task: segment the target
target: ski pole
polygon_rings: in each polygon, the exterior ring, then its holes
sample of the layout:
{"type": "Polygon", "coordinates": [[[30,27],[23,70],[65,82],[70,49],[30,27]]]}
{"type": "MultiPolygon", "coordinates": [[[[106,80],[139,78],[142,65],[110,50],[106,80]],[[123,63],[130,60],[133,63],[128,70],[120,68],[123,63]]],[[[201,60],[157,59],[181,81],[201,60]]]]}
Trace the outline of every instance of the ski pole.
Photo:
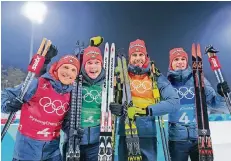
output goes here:
{"type": "MultiPolygon", "coordinates": [[[[36,74],[39,74],[41,69],[42,69],[43,65],[45,61],[45,57],[51,45],[51,41],[44,38],[38,50],[37,54],[34,55],[28,67],[28,74],[23,84],[22,83],[21,91],[18,97],[17,98],[21,103],[23,99],[23,98],[29,87],[32,81],[36,74]],[[44,47],[45,45],[45,49],[44,47]]],[[[1,139],[2,141],[4,137],[14,117],[16,113],[17,112],[11,112],[5,125],[1,133],[1,139]]]]}
{"type": "MultiPolygon", "coordinates": [[[[80,147],[81,137],[80,139],[78,135],[77,137],[77,129],[80,128],[81,117],[82,97],[82,76],[81,71],[76,79],[73,84],[73,88],[71,94],[71,98],[70,121],[69,138],[67,143],[68,145],[66,149],[66,153],[64,150],[65,155],[64,156],[64,160],[67,161],[79,161],[80,159],[80,147]]],[[[75,52],[75,56],[77,57],[80,62],[80,65],[82,62],[82,58],[84,50],[84,44],[83,42],[81,46],[79,41],[77,41],[76,44],[75,52]]]]}
{"type": "MultiPolygon", "coordinates": [[[[164,121],[162,116],[158,116],[158,121],[159,127],[161,138],[163,150],[165,158],[165,161],[171,161],[168,145],[164,126],[164,121]]],[[[151,70],[152,78],[153,82],[156,82],[156,74],[157,74],[155,68],[155,64],[152,60],[151,65],[151,70]]],[[[153,86],[153,92],[155,89],[155,93],[152,95],[158,95],[158,97],[160,96],[159,89],[158,91],[157,84],[155,83],[153,86]]],[[[161,99],[156,100],[159,102],[160,100],[161,99]]]]}
{"type": "MultiPolygon", "coordinates": [[[[221,66],[217,56],[216,55],[216,54],[218,51],[214,49],[212,45],[211,45],[207,47],[206,47],[205,51],[209,58],[210,65],[212,72],[213,70],[217,79],[218,83],[223,83],[224,81],[224,80],[223,76],[221,72],[221,66]]],[[[224,93],[222,88],[222,91],[224,95],[225,100],[230,113],[231,113],[231,102],[230,93],[224,93]]]]}

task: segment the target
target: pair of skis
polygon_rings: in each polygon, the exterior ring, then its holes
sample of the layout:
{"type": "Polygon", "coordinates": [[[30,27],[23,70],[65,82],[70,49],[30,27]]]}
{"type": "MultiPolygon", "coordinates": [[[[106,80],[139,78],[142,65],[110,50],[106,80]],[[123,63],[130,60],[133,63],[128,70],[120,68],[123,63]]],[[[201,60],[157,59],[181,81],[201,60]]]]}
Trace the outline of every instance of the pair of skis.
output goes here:
{"type": "MultiPolygon", "coordinates": [[[[206,47],[205,52],[206,55],[207,53],[209,60],[210,66],[212,71],[214,71],[216,78],[218,82],[219,83],[223,83],[224,81],[224,80],[223,76],[221,72],[221,66],[217,56],[216,57],[216,53],[219,52],[213,48],[213,46],[209,45],[211,46],[206,47]]],[[[224,97],[228,108],[231,115],[231,98],[230,93],[224,93],[224,97]]]]}
{"type": "Polygon", "coordinates": [[[200,45],[198,44],[192,44],[192,64],[193,70],[194,86],[195,90],[196,110],[197,117],[198,133],[198,139],[199,159],[201,161],[213,161],[213,157],[212,140],[211,142],[209,123],[208,117],[206,100],[205,91],[204,77],[202,59],[200,45]]]}
{"type": "MultiPolygon", "coordinates": [[[[43,39],[39,48],[37,52],[38,53],[34,55],[28,67],[28,73],[26,78],[25,79],[24,83],[22,85],[20,93],[18,97],[16,98],[21,102],[23,102],[24,95],[25,95],[32,81],[35,76],[40,74],[40,72],[43,67],[45,61],[45,57],[52,43],[51,41],[46,39],[47,38],[43,38],[43,39]]],[[[5,125],[1,133],[1,139],[2,141],[4,137],[14,117],[16,113],[17,112],[11,112],[5,125]]]]}
{"type": "Polygon", "coordinates": [[[101,113],[100,134],[100,142],[99,140],[100,145],[99,146],[98,161],[112,161],[113,159],[113,147],[112,128],[112,116],[111,112],[109,108],[110,102],[114,102],[114,77],[115,57],[115,45],[113,42],[112,44],[109,52],[109,46],[108,41],[105,45],[104,56],[104,67],[106,74],[102,89],[102,96],[101,113]]]}
{"type": "MultiPolygon", "coordinates": [[[[142,158],[140,149],[138,133],[136,125],[135,120],[130,120],[126,113],[125,116],[125,128],[126,142],[128,154],[128,156],[127,160],[130,161],[142,161],[142,158]]],[[[122,54],[121,59],[118,55],[117,60],[118,68],[120,72],[122,75],[123,81],[124,81],[122,86],[123,90],[122,105],[123,103],[124,107],[126,112],[128,108],[133,106],[133,104],[131,92],[129,79],[127,65],[126,59],[122,54]]]]}
{"type": "MultiPolygon", "coordinates": [[[[73,84],[73,89],[71,93],[71,101],[70,120],[70,127],[69,134],[68,145],[66,151],[66,161],[80,161],[80,145],[81,139],[78,135],[78,129],[80,128],[81,124],[81,117],[82,97],[82,87],[83,77],[81,73],[79,73],[79,75],[73,84]]],[[[78,58],[80,62],[82,62],[81,60],[84,49],[84,44],[80,45],[78,40],[76,45],[75,54],[78,58]]]]}

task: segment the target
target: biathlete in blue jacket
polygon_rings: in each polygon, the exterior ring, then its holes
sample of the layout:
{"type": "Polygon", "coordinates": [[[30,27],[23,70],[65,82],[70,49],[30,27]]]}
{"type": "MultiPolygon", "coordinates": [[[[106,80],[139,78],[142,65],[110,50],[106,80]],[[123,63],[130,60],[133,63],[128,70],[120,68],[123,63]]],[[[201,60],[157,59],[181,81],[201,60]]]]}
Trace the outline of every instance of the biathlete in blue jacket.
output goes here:
{"type": "MultiPolygon", "coordinates": [[[[170,60],[169,65],[168,78],[172,85],[178,93],[180,100],[181,108],[174,112],[169,114],[169,148],[172,161],[188,161],[188,157],[190,156],[191,161],[199,161],[199,157],[197,135],[198,137],[197,129],[195,103],[194,82],[192,74],[192,70],[188,64],[188,56],[186,52],[181,48],[175,48],[170,51],[170,60]]],[[[205,85],[205,89],[206,99],[208,106],[212,108],[221,108],[226,106],[224,101],[219,101],[223,99],[221,96],[224,96],[221,90],[221,87],[224,91],[224,93],[231,92],[226,82],[221,83],[217,85],[217,90],[220,95],[217,95],[215,91],[212,87],[208,80],[205,77],[204,81],[205,85]]]]}
{"type": "Polygon", "coordinates": [[[21,109],[21,114],[20,121],[16,138],[13,156],[13,161],[62,161],[62,159],[59,147],[60,141],[60,131],[63,126],[69,109],[70,97],[70,93],[73,87],[72,84],[78,75],[80,68],[79,60],[74,56],[70,55],[66,55],[57,62],[52,64],[48,72],[38,78],[34,78],[22,101],[22,102],[17,98],[20,92],[21,86],[14,88],[6,88],[1,95],[1,112],[6,113],[15,112],[21,109]]]}

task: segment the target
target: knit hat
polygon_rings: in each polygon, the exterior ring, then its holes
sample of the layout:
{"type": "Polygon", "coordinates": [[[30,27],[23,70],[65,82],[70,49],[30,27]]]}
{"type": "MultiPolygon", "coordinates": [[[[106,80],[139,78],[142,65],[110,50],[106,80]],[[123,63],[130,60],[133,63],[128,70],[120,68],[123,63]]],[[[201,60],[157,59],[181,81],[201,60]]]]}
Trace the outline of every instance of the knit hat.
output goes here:
{"type": "Polygon", "coordinates": [[[172,67],[172,62],[176,57],[181,56],[186,58],[187,63],[188,65],[188,56],[186,52],[185,52],[183,48],[174,48],[170,50],[169,55],[169,69],[172,70],[173,70],[172,67]]]}
{"type": "Polygon", "coordinates": [[[130,42],[129,49],[129,53],[128,51],[129,55],[129,60],[131,55],[131,54],[135,52],[143,52],[141,53],[145,54],[145,62],[143,66],[143,68],[146,68],[148,65],[150,61],[149,56],[148,58],[147,50],[145,44],[146,43],[142,40],[138,39],[132,42],[130,42]]]}
{"type": "Polygon", "coordinates": [[[79,61],[76,56],[72,55],[65,55],[67,56],[63,56],[59,61],[54,63],[55,64],[52,64],[50,69],[49,72],[50,75],[57,80],[58,80],[57,70],[60,69],[58,68],[64,64],[70,64],[74,65],[77,68],[78,74],[80,69],[80,65],[79,61]]]}
{"type": "Polygon", "coordinates": [[[83,60],[82,64],[85,65],[88,60],[92,59],[96,59],[100,61],[101,63],[102,64],[103,64],[103,60],[101,50],[97,47],[90,46],[84,49],[83,60]]]}
{"type": "Polygon", "coordinates": [[[142,40],[138,39],[132,42],[130,42],[129,49],[129,58],[131,54],[135,52],[141,52],[145,54],[145,56],[147,56],[147,52],[145,44],[146,43],[142,40]]]}

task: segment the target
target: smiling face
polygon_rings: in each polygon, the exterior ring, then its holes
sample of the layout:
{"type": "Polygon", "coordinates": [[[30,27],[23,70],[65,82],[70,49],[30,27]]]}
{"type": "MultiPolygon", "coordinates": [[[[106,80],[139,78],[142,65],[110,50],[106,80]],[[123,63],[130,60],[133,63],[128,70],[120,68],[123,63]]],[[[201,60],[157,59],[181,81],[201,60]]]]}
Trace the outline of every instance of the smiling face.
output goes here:
{"type": "Polygon", "coordinates": [[[187,59],[183,56],[178,56],[174,58],[172,62],[172,68],[174,71],[177,70],[185,70],[187,67],[187,59]]]}
{"type": "Polygon", "coordinates": [[[92,79],[96,79],[99,75],[100,74],[102,69],[102,65],[100,61],[101,60],[95,59],[91,59],[87,61],[85,65],[85,70],[88,76],[92,79]]]}
{"type": "Polygon", "coordinates": [[[130,57],[130,64],[135,66],[142,67],[144,65],[145,61],[146,58],[144,53],[140,52],[135,52],[131,54],[130,57]]]}
{"type": "Polygon", "coordinates": [[[69,85],[73,83],[76,78],[78,74],[77,68],[74,65],[70,64],[64,64],[60,66],[57,71],[58,78],[62,84],[67,85],[69,85]]]}

